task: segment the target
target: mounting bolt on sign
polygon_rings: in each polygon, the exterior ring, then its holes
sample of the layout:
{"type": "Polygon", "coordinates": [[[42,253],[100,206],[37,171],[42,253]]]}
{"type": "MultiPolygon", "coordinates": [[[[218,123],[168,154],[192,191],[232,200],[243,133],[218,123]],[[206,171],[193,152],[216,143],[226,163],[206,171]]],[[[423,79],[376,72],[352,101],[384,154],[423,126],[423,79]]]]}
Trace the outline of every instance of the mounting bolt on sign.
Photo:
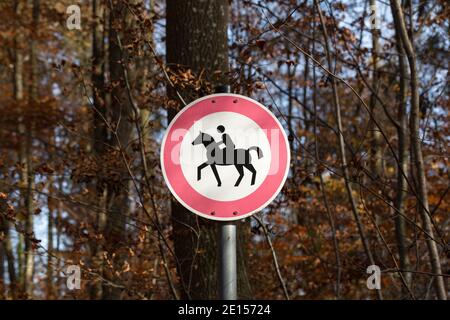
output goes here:
{"type": "Polygon", "coordinates": [[[231,221],[245,218],[265,208],[279,193],[288,175],[290,159],[289,146],[285,132],[278,120],[266,107],[254,100],[241,95],[225,93],[205,96],[191,103],[181,110],[170,123],[163,139],[161,150],[161,165],[164,178],[171,192],[180,203],[192,212],[207,219],[223,221],[231,221]]]}

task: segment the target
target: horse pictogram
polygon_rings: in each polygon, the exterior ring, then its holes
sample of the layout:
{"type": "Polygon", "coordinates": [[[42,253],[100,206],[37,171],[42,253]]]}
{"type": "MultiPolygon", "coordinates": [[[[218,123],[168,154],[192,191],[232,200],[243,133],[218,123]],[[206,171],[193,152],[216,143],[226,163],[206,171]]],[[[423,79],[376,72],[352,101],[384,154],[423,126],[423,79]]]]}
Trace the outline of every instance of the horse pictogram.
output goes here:
{"type": "Polygon", "coordinates": [[[244,168],[247,168],[252,174],[251,185],[255,185],[256,175],[257,171],[252,164],[252,159],[250,151],[255,151],[259,160],[263,157],[262,150],[257,146],[253,146],[247,149],[236,149],[233,142],[228,134],[224,133],[225,129],[221,124],[217,128],[218,132],[223,133],[221,142],[216,142],[212,136],[206,133],[200,131],[199,135],[197,137],[192,143],[192,145],[198,145],[202,144],[205,148],[207,152],[207,161],[197,167],[197,181],[201,180],[201,172],[205,167],[210,166],[217,181],[218,186],[221,186],[221,180],[217,170],[216,166],[223,166],[234,165],[239,173],[239,176],[234,186],[237,187],[240,183],[244,176],[244,168]]]}

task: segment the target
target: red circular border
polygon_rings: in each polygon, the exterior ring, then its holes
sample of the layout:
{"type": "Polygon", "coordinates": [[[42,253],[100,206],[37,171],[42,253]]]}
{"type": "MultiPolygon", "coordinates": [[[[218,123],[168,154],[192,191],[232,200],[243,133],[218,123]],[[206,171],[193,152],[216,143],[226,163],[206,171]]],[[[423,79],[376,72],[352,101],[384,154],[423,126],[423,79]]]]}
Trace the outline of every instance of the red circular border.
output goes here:
{"type": "MultiPolygon", "coordinates": [[[[230,94],[214,94],[197,100],[182,109],[171,122],[164,137],[161,149],[161,162],[163,174],[170,189],[179,202],[195,213],[207,218],[215,220],[231,220],[242,219],[263,208],[273,200],[281,189],[287,176],[290,156],[286,135],[279,122],[271,112],[259,103],[249,98],[240,95],[230,94]],[[278,137],[279,155],[278,171],[268,175],[258,189],[251,194],[241,199],[230,201],[222,201],[211,199],[197,192],[184,177],[180,163],[176,164],[171,159],[171,153],[179,151],[181,143],[186,133],[196,121],[211,113],[217,112],[235,112],[250,118],[265,130],[273,156],[276,144],[272,141],[278,137]],[[184,133],[177,134],[177,139],[170,139],[176,130],[184,130],[184,133]],[[281,134],[274,137],[270,134],[271,130],[280,130],[281,134]]],[[[274,164],[274,157],[272,157],[271,168],[274,164]]]]}

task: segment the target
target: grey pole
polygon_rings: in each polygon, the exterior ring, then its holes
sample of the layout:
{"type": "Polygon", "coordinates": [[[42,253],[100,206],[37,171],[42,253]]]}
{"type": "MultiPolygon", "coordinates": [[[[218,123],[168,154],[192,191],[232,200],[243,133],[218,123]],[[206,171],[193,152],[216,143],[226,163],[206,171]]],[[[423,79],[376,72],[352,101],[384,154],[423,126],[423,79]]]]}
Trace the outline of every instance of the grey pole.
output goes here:
{"type": "MultiPolygon", "coordinates": [[[[219,222],[219,281],[220,299],[225,300],[237,300],[237,270],[236,247],[236,229],[237,227],[235,222],[219,222]]],[[[215,93],[228,93],[230,88],[226,85],[222,85],[215,88],[215,93]]]]}
{"type": "Polygon", "coordinates": [[[237,271],[236,248],[236,229],[237,227],[235,222],[220,222],[219,229],[219,281],[220,299],[225,300],[237,300],[237,271]]]}

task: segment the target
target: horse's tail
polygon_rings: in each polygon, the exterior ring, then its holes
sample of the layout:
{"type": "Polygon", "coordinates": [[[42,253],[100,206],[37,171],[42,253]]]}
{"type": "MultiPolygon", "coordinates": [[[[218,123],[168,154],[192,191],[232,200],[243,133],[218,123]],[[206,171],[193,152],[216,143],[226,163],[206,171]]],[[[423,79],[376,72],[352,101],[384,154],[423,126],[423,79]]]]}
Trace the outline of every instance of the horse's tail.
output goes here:
{"type": "Polygon", "coordinates": [[[261,159],[263,156],[262,150],[258,147],[257,146],[253,146],[249,148],[248,149],[249,152],[253,150],[255,150],[257,153],[258,159],[261,159]]]}

